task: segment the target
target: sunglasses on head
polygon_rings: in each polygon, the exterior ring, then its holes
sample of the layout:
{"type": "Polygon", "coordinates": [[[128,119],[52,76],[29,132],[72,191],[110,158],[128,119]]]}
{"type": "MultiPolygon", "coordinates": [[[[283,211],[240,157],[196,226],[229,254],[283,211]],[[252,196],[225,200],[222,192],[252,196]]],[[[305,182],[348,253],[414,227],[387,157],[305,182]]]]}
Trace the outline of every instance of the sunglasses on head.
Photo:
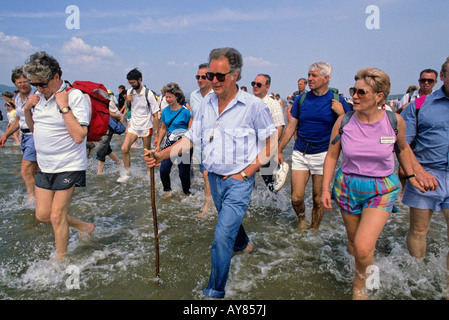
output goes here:
{"type": "Polygon", "coordinates": [[[46,83],[30,82],[30,85],[34,87],[36,87],[47,88],[48,86],[48,82],[46,83]]]}
{"type": "Polygon", "coordinates": [[[252,87],[257,86],[258,88],[262,88],[260,87],[264,84],[260,83],[257,83],[259,82],[252,81],[251,84],[252,87]]]}
{"type": "Polygon", "coordinates": [[[433,79],[429,79],[423,78],[418,80],[420,81],[418,82],[422,83],[429,82],[427,83],[432,84],[436,81],[433,79]]]}
{"type": "Polygon", "coordinates": [[[231,73],[230,72],[224,73],[217,73],[207,72],[206,74],[206,78],[210,81],[214,81],[212,80],[216,77],[219,82],[224,82],[227,74],[231,73]]]}
{"type": "Polygon", "coordinates": [[[349,92],[351,96],[354,96],[357,92],[358,97],[363,99],[368,93],[373,92],[368,90],[363,89],[359,89],[352,87],[353,88],[349,88],[349,92]]]}
{"type": "Polygon", "coordinates": [[[207,79],[206,75],[203,75],[199,76],[201,75],[197,75],[195,76],[196,80],[199,80],[201,77],[202,80],[206,80],[207,79]]]}

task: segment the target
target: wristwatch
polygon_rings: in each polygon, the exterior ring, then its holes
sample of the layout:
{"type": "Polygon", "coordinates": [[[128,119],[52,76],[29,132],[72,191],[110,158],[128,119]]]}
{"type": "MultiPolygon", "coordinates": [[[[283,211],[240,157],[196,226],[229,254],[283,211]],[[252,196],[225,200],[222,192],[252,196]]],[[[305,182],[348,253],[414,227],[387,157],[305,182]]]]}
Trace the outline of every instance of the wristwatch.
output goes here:
{"type": "Polygon", "coordinates": [[[249,176],[246,175],[244,171],[241,171],[241,174],[243,178],[243,180],[248,181],[249,180],[249,176]]]}
{"type": "Polygon", "coordinates": [[[65,106],[61,108],[60,107],[59,111],[61,114],[65,114],[69,112],[71,109],[69,106],[65,106]]]}

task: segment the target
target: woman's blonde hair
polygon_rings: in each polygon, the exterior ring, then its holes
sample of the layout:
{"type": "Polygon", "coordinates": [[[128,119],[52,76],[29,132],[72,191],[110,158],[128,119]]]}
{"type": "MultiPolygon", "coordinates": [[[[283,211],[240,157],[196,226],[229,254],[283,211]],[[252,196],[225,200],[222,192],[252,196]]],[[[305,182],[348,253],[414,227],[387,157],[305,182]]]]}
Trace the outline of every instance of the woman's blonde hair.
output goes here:
{"type": "MultiPolygon", "coordinates": [[[[365,68],[358,71],[354,78],[356,80],[363,80],[372,88],[374,92],[379,93],[383,93],[384,99],[388,99],[387,98],[390,92],[390,88],[391,84],[390,79],[386,72],[376,68],[365,68]]],[[[381,105],[382,103],[385,101],[381,101],[381,105]]]]}

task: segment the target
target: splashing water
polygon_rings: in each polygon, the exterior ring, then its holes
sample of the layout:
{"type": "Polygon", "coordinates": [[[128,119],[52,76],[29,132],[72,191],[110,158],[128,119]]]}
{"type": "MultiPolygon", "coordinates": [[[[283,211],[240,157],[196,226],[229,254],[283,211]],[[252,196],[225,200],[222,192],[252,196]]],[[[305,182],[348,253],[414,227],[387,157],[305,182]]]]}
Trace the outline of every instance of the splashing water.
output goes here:
{"type": "MultiPolygon", "coordinates": [[[[217,212],[213,209],[205,220],[196,217],[204,204],[203,181],[196,165],[193,171],[191,196],[184,195],[179,181],[177,167],[172,167],[172,197],[164,200],[158,169],[155,170],[160,252],[160,279],[155,277],[155,253],[149,177],[143,161],[143,148],[132,149],[132,178],[125,184],[116,184],[120,169],[108,158],[102,175],[96,175],[95,148],[89,159],[87,174],[87,188],[77,188],[68,213],[76,217],[95,224],[97,230],[87,239],[82,239],[77,232],[71,230],[68,257],[62,262],[56,262],[53,232],[50,225],[39,223],[34,217],[34,205],[26,203],[26,190],[20,175],[21,151],[8,140],[6,148],[1,150],[0,221],[0,299],[203,299],[202,290],[207,284],[210,270],[210,252],[217,212]]],[[[243,223],[255,248],[251,254],[234,254],[226,290],[226,299],[263,299],[286,300],[352,299],[351,287],[354,272],[353,259],[348,253],[346,232],[340,215],[335,206],[333,211],[325,213],[319,231],[296,232],[297,219],[291,205],[290,177],[282,190],[276,196],[268,191],[259,174],[249,208],[243,223]]],[[[408,228],[408,208],[398,203],[400,212],[391,216],[378,241],[374,262],[380,271],[380,287],[370,292],[370,299],[445,299],[447,242],[445,221],[441,213],[435,213],[432,222],[425,265],[418,263],[408,254],[405,239],[408,228]]],[[[310,182],[306,192],[306,215],[309,220],[312,203],[310,182]]],[[[120,156],[120,148],[123,137],[113,136],[112,149],[120,156]]],[[[292,143],[285,151],[285,160],[290,162],[292,143]]],[[[4,130],[6,123],[2,121],[0,129],[4,130]]]]}

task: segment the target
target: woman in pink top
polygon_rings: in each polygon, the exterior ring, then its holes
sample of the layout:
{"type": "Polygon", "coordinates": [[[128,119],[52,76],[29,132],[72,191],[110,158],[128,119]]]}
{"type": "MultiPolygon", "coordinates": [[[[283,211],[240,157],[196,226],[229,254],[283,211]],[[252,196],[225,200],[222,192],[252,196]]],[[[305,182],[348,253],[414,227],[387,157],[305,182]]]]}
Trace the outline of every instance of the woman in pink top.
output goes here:
{"type": "MultiPolygon", "coordinates": [[[[349,89],[354,103],[354,114],[346,125],[340,139],[335,144],[331,143],[324,164],[322,196],[321,200],[325,209],[332,210],[331,197],[329,187],[340,153],[343,153],[341,169],[337,172],[333,188],[333,197],[339,206],[347,232],[349,253],[355,257],[355,276],[353,284],[353,299],[367,299],[366,281],[367,269],[373,264],[374,251],[377,240],[391,212],[400,187],[399,181],[394,172],[395,166],[393,153],[396,142],[401,152],[397,154],[398,159],[405,170],[411,184],[424,192],[414,176],[410,158],[410,150],[405,139],[405,122],[401,116],[397,115],[397,136],[391,126],[385,110],[379,108],[384,102],[390,92],[390,79],[386,73],[376,68],[366,68],[359,71],[355,77],[355,87],[349,89]]],[[[339,132],[343,116],[340,116],[335,123],[331,137],[332,142],[339,132]]]]}

